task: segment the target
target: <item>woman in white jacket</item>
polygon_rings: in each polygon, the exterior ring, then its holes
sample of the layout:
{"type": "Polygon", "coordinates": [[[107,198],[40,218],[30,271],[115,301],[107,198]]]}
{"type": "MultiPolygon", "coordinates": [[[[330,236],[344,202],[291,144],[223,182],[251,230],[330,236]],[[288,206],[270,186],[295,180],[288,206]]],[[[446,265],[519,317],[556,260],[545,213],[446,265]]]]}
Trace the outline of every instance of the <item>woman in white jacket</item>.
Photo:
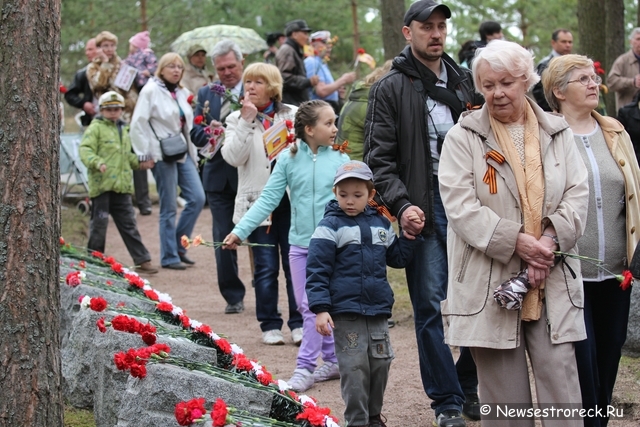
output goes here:
{"type": "MultiPolygon", "coordinates": [[[[245,94],[242,109],[229,115],[226,120],[225,142],[221,149],[222,156],[227,163],[238,168],[238,187],[233,220],[236,225],[260,195],[275,165],[275,160],[270,161],[266,152],[263,136],[265,131],[283,121],[289,121],[292,127],[297,108],[290,105],[282,104],[282,77],[277,67],[263,63],[255,63],[246,68],[243,77],[243,82],[245,94]]],[[[270,345],[280,345],[285,343],[281,330],[283,323],[277,307],[278,298],[279,254],[286,280],[289,317],[288,324],[294,344],[299,345],[302,338],[302,316],[297,310],[291,279],[288,254],[289,250],[288,234],[290,226],[290,202],[286,193],[280,203],[268,219],[249,235],[248,240],[253,243],[269,244],[273,247],[252,247],[254,259],[254,282],[256,297],[256,314],[261,327],[264,343],[270,345]]]]}
{"type": "Polygon", "coordinates": [[[190,132],[193,121],[193,112],[188,100],[190,92],[179,84],[184,70],[184,62],[178,54],[168,53],[161,58],[154,78],[150,79],[140,93],[132,119],[130,134],[133,148],[137,155],[154,161],[155,165],[152,169],[160,200],[160,221],[161,267],[182,270],[195,263],[187,257],[185,249],[180,245],[182,235],[190,236],[205,201],[204,191],[197,170],[197,151],[190,139],[190,132]],[[159,141],[173,135],[180,135],[189,149],[182,159],[171,161],[164,161],[159,141]],[[187,202],[176,226],[177,204],[176,187],[180,187],[180,196],[187,202]]]}

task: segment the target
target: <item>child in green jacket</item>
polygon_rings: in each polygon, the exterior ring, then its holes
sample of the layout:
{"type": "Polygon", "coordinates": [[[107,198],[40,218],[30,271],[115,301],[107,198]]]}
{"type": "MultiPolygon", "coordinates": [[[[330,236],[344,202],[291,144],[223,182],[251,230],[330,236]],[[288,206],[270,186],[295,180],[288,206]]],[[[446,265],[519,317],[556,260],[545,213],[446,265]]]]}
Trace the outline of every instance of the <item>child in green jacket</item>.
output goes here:
{"type": "Polygon", "coordinates": [[[135,264],[137,272],[152,274],[158,271],[151,263],[151,256],[142,242],[137,226],[131,196],[133,190],[132,169],[149,169],[151,161],[140,161],[131,149],[128,126],[120,119],[124,106],[124,97],[113,91],[109,91],[99,98],[100,115],[95,118],[85,132],[80,147],[80,158],[87,168],[89,177],[89,194],[92,203],[88,249],[104,252],[109,215],[111,215],[126,246],[135,264]]]}

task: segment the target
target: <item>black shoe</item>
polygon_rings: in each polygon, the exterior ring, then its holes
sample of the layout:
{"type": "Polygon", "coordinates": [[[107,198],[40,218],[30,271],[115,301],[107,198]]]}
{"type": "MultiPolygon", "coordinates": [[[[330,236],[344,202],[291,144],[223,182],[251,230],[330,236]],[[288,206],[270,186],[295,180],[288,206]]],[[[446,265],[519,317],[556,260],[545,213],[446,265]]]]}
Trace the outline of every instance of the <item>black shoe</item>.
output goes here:
{"type": "Polygon", "coordinates": [[[387,322],[388,322],[388,328],[392,328],[394,327],[396,323],[394,319],[389,318],[387,322]]]}
{"type": "Polygon", "coordinates": [[[244,307],[243,300],[239,302],[234,304],[228,304],[225,309],[225,314],[231,314],[240,313],[244,311],[244,307]]]}
{"type": "Polygon", "coordinates": [[[188,257],[187,256],[186,254],[179,254],[179,257],[182,263],[187,264],[187,266],[191,266],[195,264],[195,261],[194,261],[188,257]]]}
{"type": "Polygon", "coordinates": [[[469,394],[465,394],[465,402],[462,407],[462,416],[467,419],[473,421],[478,421],[481,419],[480,412],[480,407],[481,407],[477,393],[471,393],[469,394]]]}
{"type": "Polygon", "coordinates": [[[140,208],[140,214],[144,216],[146,216],[151,215],[152,211],[151,208],[140,208]]]}
{"type": "Polygon", "coordinates": [[[446,410],[438,415],[436,419],[433,423],[433,427],[466,427],[466,422],[462,417],[460,411],[454,410],[446,410]]]}
{"type": "Polygon", "coordinates": [[[176,263],[175,263],[167,265],[163,265],[162,268],[177,270],[186,270],[186,265],[180,262],[176,263]]]}
{"type": "Polygon", "coordinates": [[[388,420],[381,414],[376,415],[378,416],[373,416],[369,417],[369,427],[387,427],[385,423],[388,420]]]}

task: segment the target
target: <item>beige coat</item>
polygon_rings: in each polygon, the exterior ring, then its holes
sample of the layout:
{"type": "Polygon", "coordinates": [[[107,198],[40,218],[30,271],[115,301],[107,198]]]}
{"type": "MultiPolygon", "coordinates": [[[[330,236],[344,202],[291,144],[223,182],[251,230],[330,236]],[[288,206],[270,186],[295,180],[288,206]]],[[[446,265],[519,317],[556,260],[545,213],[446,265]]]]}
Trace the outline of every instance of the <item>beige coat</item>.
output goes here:
{"type": "Polygon", "coordinates": [[[213,73],[209,73],[206,69],[199,69],[188,63],[185,66],[184,72],[180,84],[188,89],[196,97],[199,89],[208,84],[213,82],[214,77],[213,73]]]}
{"type": "MultiPolygon", "coordinates": [[[[503,309],[493,300],[493,291],[502,283],[517,274],[525,265],[514,250],[518,234],[523,228],[519,197],[514,175],[508,163],[499,164],[492,159],[486,160],[486,154],[492,150],[501,151],[490,126],[487,104],[480,110],[466,113],[448,133],[443,146],[439,170],[440,189],[448,220],[448,262],[449,270],[448,297],[441,305],[446,342],[452,345],[501,349],[512,349],[520,345],[520,312],[503,309]],[[482,181],[489,163],[496,169],[497,193],[491,195],[488,185],[482,181]]],[[[555,228],[562,251],[576,253],[576,243],[583,233],[587,213],[588,195],[588,173],[574,143],[573,135],[564,119],[554,114],[546,113],[528,98],[539,122],[541,151],[545,182],[543,213],[543,229],[550,221],[555,228]]],[[[579,261],[567,258],[567,262],[576,275],[575,279],[565,265],[560,264],[553,268],[545,286],[547,318],[538,321],[546,322],[552,344],[556,344],[586,339],[583,315],[583,292],[579,261]]]]}
{"type": "Polygon", "coordinates": [[[638,90],[635,86],[634,81],[636,75],[639,74],[639,62],[631,50],[617,57],[611,68],[606,82],[610,90],[615,91],[616,107],[616,115],[618,110],[632,101],[633,97],[638,90]]]}
{"type": "Polygon", "coordinates": [[[115,86],[115,80],[119,72],[122,61],[116,54],[109,62],[102,62],[99,57],[95,58],[87,67],[86,76],[95,99],[99,99],[101,95],[109,91],[115,91],[124,97],[125,101],[125,106],[122,119],[128,123],[130,121],[138,98],[138,93],[134,82],[128,91],[122,89],[115,86]]]}
{"type": "MultiPolygon", "coordinates": [[[[237,224],[259,197],[271,174],[271,163],[266,155],[263,137],[265,130],[263,125],[258,118],[250,123],[241,118],[239,110],[230,114],[226,120],[225,142],[220,150],[225,161],[238,169],[238,190],[236,195],[233,222],[237,224]]],[[[294,120],[297,107],[290,105],[284,105],[284,109],[276,114],[274,123],[283,120],[294,120]]],[[[262,226],[270,225],[272,221],[268,218],[259,225],[262,226]]]]}
{"type": "Polygon", "coordinates": [[[615,159],[623,175],[625,183],[626,212],[627,260],[629,263],[640,238],[640,170],[638,166],[638,162],[629,136],[620,122],[610,117],[604,117],[594,111],[592,115],[598,122],[603,131],[605,139],[613,158],[615,159]]]}

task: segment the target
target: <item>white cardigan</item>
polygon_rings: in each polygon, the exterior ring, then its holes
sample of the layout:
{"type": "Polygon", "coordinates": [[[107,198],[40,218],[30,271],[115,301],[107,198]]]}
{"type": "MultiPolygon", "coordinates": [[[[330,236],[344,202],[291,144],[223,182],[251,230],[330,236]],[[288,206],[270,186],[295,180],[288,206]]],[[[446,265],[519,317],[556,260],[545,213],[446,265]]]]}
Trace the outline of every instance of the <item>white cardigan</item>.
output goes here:
{"type": "MultiPolygon", "coordinates": [[[[271,170],[271,164],[266,154],[263,140],[264,126],[257,117],[253,122],[246,122],[240,115],[240,111],[235,111],[226,118],[225,142],[221,149],[221,153],[225,161],[238,169],[238,190],[236,195],[233,222],[237,224],[259,197],[270,176],[271,170]]],[[[283,104],[288,110],[277,113],[274,118],[274,123],[283,120],[289,120],[293,122],[297,109],[294,105],[283,104]]],[[[259,225],[264,226],[272,224],[269,217],[259,225]]]]}
{"type": "Polygon", "coordinates": [[[140,156],[149,155],[157,162],[162,160],[162,154],[159,143],[158,138],[162,139],[172,135],[181,133],[189,148],[189,154],[192,160],[197,164],[198,159],[196,146],[191,142],[190,131],[193,125],[193,113],[191,105],[186,101],[191,92],[184,88],[178,88],[176,92],[177,98],[177,104],[163,83],[154,77],[147,82],[141,91],[131,120],[130,135],[132,146],[136,154],[140,156]],[[179,104],[185,116],[185,123],[181,130],[179,127],[180,119],[179,104]],[[150,121],[156,136],[150,127],[150,121]]]}

